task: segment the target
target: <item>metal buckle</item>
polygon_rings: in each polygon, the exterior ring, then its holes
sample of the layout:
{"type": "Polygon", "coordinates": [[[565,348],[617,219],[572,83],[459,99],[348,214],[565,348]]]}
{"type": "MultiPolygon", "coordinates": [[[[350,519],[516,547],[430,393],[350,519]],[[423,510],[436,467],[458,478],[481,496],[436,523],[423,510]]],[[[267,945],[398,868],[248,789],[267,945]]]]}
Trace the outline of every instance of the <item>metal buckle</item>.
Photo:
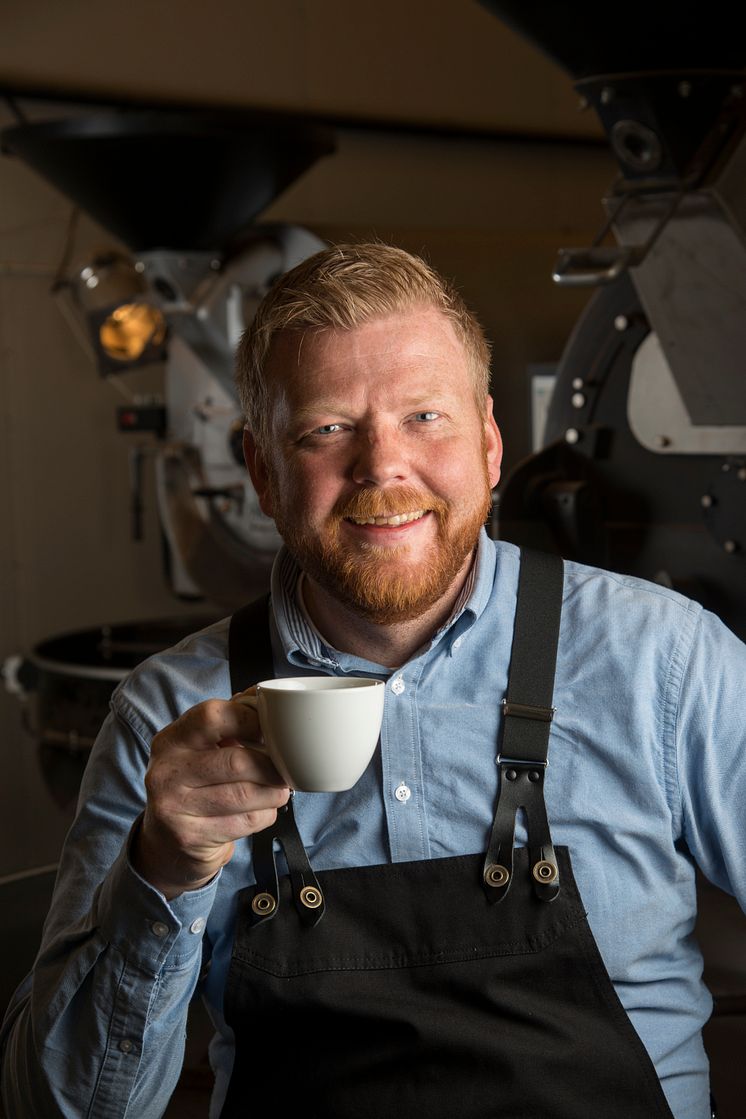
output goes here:
{"type": "Polygon", "coordinates": [[[496,761],[498,765],[522,766],[529,768],[535,768],[541,766],[548,768],[548,759],[542,760],[516,759],[497,754],[496,761]]]}
{"type": "Polygon", "coordinates": [[[556,709],[553,707],[549,708],[517,703],[503,699],[501,705],[505,716],[517,717],[529,719],[542,722],[552,722],[556,709]]]}

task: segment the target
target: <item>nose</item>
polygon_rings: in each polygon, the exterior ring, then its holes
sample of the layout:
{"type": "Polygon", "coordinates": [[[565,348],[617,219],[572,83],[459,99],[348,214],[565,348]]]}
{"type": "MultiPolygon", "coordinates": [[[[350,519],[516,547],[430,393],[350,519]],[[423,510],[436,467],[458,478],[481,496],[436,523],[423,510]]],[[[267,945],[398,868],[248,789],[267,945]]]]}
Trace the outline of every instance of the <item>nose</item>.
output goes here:
{"type": "Polygon", "coordinates": [[[401,482],[408,476],[409,470],[400,435],[393,430],[362,431],[356,447],[356,455],[352,471],[353,480],[360,485],[384,486],[393,482],[401,482]]]}

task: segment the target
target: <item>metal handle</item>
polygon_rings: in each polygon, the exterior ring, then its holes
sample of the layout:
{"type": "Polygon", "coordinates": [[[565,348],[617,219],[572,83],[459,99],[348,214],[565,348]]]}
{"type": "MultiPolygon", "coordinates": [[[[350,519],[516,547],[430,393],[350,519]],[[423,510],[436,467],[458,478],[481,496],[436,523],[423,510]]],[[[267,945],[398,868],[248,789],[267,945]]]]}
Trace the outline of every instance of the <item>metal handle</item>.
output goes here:
{"type": "Polygon", "coordinates": [[[553,281],[562,286],[587,286],[612,283],[630,266],[640,262],[644,255],[644,246],[617,247],[613,246],[597,246],[588,248],[560,249],[552,276],[553,281]]]}

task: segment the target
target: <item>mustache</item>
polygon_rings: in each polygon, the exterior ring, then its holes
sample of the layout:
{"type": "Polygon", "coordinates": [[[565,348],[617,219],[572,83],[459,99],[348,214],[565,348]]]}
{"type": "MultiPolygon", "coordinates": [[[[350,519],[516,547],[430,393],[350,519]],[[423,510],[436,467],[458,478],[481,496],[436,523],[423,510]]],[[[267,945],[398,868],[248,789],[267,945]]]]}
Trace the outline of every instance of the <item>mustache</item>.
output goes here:
{"type": "Polygon", "coordinates": [[[412,486],[400,486],[382,490],[375,488],[360,489],[353,494],[342,497],[336,502],[332,512],[338,519],[392,516],[409,513],[419,510],[431,511],[441,516],[447,512],[448,506],[444,500],[425,490],[412,486]]]}

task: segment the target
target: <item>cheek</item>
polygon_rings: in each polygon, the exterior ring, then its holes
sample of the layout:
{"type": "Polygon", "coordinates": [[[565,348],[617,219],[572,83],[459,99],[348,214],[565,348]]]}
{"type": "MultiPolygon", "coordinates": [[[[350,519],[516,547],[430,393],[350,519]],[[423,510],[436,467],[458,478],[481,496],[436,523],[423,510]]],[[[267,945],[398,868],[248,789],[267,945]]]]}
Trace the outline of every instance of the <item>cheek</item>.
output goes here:
{"type": "Polygon", "coordinates": [[[476,488],[487,475],[486,458],[477,438],[474,445],[463,445],[456,447],[441,447],[428,463],[426,479],[434,489],[441,489],[446,493],[455,493],[463,497],[475,496],[476,488]]]}
{"type": "Polygon", "coordinates": [[[311,468],[306,464],[303,469],[286,468],[279,480],[277,493],[282,495],[284,506],[290,506],[304,519],[311,522],[318,517],[323,517],[334,505],[339,495],[339,490],[330,477],[329,472],[323,469],[311,468]]]}

